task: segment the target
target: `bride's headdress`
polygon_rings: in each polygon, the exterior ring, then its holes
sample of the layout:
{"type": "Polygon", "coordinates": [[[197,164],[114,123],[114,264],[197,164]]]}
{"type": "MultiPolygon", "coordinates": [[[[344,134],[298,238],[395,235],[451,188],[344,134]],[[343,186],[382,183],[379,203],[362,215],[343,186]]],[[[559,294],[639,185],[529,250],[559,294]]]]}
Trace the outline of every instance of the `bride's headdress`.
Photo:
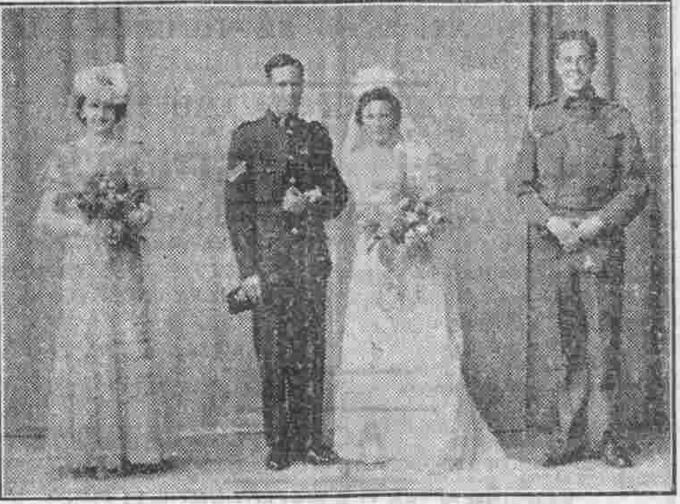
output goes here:
{"type": "MultiPolygon", "coordinates": [[[[352,85],[353,103],[353,107],[356,108],[360,97],[370,90],[383,87],[389,89],[394,95],[398,95],[398,79],[396,73],[389,69],[379,66],[361,69],[351,80],[352,85]]],[[[352,151],[358,148],[361,143],[361,132],[360,128],[356,122],[354,114],[350,114],[348,127],[342,150],[344,157],[348,156],[352,151]]]]}
{"type": "MultiPolygon", "coordinates": [[[[426,141],[419,137],[416,131],[416,126],[403,101],[401,101],[401,125],[399,133],[399,141],[395,147],[404,157],[408,158],[409,170],[415,177],[421,172],[421,168],[431,151],[426,141]]],[[[393,70],[380,66],[374,66],[358,71],[351,81],[354,100],[353,105],[355,109],[359,99],[364,93],[370,90],[383,87],[387,89],[400,99],[400,81],[397,75],[393,70]]],[[[349,159],[351,153],[361,146],[362,140],[361,130],[355,119],[355,114],[350,114],[349,123],[346,136],[342,146],[343,161],[349,159]]],[[[345,165],[344,170],[350,169],[345,165]]]]}
{"type": "MultiPolygon", "coordinates": [[[[401,95],[400,80],[396,73],[392,70],[381,66],[374,66],[357,71],[359,72],[351,79],[352,88],[352,92],[354,99],[353,104],[355,108],[361,95],[373,89],[383,87],[388,89],[401,100],[402,109],[401,112],[401,122],[400,133],[406,142],[413,142],[417,136],[415,130],[415,124],[404,103],[401,95]]],[[[360,131],[354,119],[353,113],[350,117],[346,138],[343,144],[343,152],[348,153],[357,148],[360,141],[360,131]]]]}
{"type": "Polygon", "coordinates": [[[363,69],[358,72],[352,80],[352,91],[356,101],[364,93],[372,89],[380,87],[385,87],[394,93],[398,95],[396,72],[379,66],[369,68],[363,69]]]}

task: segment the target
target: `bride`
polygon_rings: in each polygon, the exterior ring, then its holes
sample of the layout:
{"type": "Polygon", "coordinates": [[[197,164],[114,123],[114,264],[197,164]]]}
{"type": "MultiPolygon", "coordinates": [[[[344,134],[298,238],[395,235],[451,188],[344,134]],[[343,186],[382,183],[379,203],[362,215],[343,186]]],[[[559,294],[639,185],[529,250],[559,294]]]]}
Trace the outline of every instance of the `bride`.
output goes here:
{"type": "Polygon", "coordinates": [[[469,467],[484,458],[504,459],[502,450],[475,408],[461,374],[462,337],[460,327],[446,327],[444,289],[439,262],[437,230],[447,225],[438,216],[437,194],[439,173],[435,162],[402,136],[400,126],[402,114],[401,103],[389,86],[375,86],[376,79],[359,97],[344,150],[343,176],[352,189],[356,206],[351,221],[355,247],[346,306],[344,334],[340,351],[335,410],[335,445],[342,459],[359,463],[401,465],[408,468],[449,469],[469,467]],[[429,232],[420,237],[409,221],[418,212],[407,212],[417,204],[428,216],[421,222],[429,232]]]}

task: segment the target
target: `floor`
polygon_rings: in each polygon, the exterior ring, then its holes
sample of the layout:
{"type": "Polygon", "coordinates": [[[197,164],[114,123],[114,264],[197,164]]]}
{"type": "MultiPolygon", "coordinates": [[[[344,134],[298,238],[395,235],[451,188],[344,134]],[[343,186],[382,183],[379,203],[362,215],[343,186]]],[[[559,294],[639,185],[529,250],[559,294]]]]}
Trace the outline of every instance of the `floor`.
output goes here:
{"type": "Polygon", "coordinates": [[[503,443],[511,460],[470,470],[461,470],[449,473],[425,474],[397,466],[371,467],[345,464],[327,467],[295,465],[285,471],[273,472],[262,467],[266,448],[257,436],[247,435],[239,439],[226,440],[223,436],[206,434],[186,441],[178,452],[178,467],[165,474],[101,480],[49,476],[43,454],[44,440],[34,438],[7,438],[4,445],[3,497],[135,496],[190,496],[257,495],[327,493],[334,494],[425,493],[430,494],[548,492],[616,492],[625,491],[662,492],[671,490],[670,444],[667,435],[638,435],[636,441],[639,451],[635,457],[636,467],[622,470],[608,467],[597,461],[581,462],[557,468],[545,468],[526,462],[531,457],[532,445],[536,441],[520,434],[505,436],[503,443]]]}

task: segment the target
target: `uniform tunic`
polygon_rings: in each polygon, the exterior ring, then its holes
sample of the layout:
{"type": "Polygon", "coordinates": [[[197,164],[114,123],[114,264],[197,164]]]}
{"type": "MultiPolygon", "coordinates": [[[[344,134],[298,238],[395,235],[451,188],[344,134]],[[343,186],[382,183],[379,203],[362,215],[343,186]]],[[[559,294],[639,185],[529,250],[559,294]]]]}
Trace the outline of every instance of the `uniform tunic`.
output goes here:
{"type": "Polygon", "coordinates": [[[528,414],[539,424],[557,413],[562,437],[588,441],[596,448],[606,428],[616,432],[619,384],[618,355],[624,274],[625,227],[637,216],[645,204],[648,187],[643,153],[628,110],[620,105],[596,96],[591,86],[578,97],[561,96],[537,106],[530,114],[510,184],[518,198],[529,224],[529,300],[530,364],[537,368],[532,373],[548,387],[549,393],[535,397],[528,414]],[[566,252],[546,228],[547,220],[554,215],[579,219],[598,216],[605,226],[594,238],[585,242],[574,252],[566,252]]]}
{"type": "Polygon", "coordinates": [[[270,111],[257,121],[242,123],[233,134],[228,157],[228,170],[225,188],[226,218],[241,277],[258,274],[263,284],[263,302],[253,310],[253,338],[261,374],[264,429],[269,446],[300,452],[321,440],[323,385],[325,350],[324,332],[326,287],[331,265],[324,225],[325,220],[336,217],[347,204],[347,189],[332,158],[332,142],[326,129],[317,122],[308,122],[295,117],[282,121],[270,111]],[[282,209],[283,196],[292,185],[303,191],[319,187],[323,197],[297,217],[282,209]]]}

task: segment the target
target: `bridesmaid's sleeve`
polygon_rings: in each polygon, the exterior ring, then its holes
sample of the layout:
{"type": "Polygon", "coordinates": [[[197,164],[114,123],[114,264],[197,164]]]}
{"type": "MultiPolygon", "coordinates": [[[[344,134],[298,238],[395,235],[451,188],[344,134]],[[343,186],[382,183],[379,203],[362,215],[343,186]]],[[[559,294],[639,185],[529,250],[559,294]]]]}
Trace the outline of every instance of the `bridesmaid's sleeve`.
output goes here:
{"type": "Polygon", "coordinates": [[[81,223],[78,219],[77,210],[73,205],[74,189],[66,172],[67,152],[67,147],[62,147],[55,152],[47,162],[39,178],[39,186],[42,191],[40,204],[35,221],[36,226],[40,228],[46,228],[58,233],[65,233],[76,232],[81,223]]]}

